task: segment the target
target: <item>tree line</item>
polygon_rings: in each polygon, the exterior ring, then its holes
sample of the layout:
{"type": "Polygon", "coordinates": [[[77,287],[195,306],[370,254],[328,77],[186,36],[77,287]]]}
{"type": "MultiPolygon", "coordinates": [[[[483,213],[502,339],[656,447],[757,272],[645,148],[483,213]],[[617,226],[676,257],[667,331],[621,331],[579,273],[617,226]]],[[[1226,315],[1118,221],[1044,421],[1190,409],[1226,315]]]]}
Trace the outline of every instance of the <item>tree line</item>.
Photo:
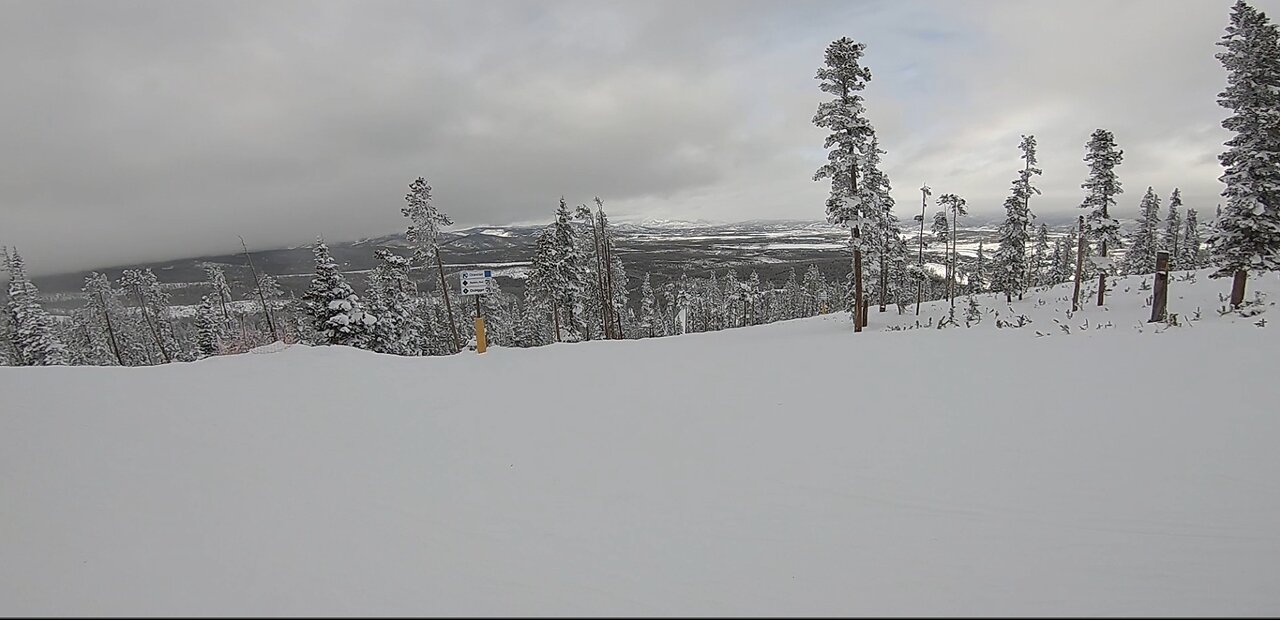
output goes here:
{"type": "MultiPolygon", "coordinates": [[[[1232,113],[1222,125],[1234,134],[1221,156],[1225,201],[1203,234],[1197,210],[1183,207],[1180,191],[1174,187],[1161,220],[1161,200],[1152,186],[1143,194],[1134,231],[1126,236],[1113,212],[1123,188],[1116,171],[1124,156],[1110,130],[1096,129],[1085,146],[1086,180],[1078,225],[1054,237],[1031,211],[1039,169],[1034,135],[1023,135],[1018,147],[1022,164],[1010,186],[996,249],[989,259],[981,242],[972,258],[959,253],[959,221],[969,215],[966,199],[952,192],[939,195],[929,216],[931,188],[923,186],[914,259],[881,164],[882,148],[866,113],[863,92],[872,74],[861,62],[866,46],[846,37],[830,43],[816,77],[828,99],[819,104],[812,123],[826,131],[827,160],[814,174],[813,180],[830,182],[826,220],[849,230],[850,271],[844,280],[828,281],[815,264],[799,277],[793,268],[783,283],[763,282],[756,271],[681,277],[655,287],[647,273],[634,285],[616,248],[616,235],[600,200],[571,209],[563,198],[538,239],[522,297],[493,290],[475,303],[488,320],[489,341],[498,346],[529,347],[561,342],[654,337],[746,326],[837,311],[851,312],[855,332],[868,325],[871,303],[902,313],[928,299],[948,299],[954,310],[956,295],[992,291],[1019,298],[1029,289],[1097,277],[1097,304],[1104,304],[1108,275],[1153,273],[1157,251],[1169,252],[1174,269],[1214,268],[1213,277],[1232,277],[1231,307],[1243,304],[1248,275],[1280,271],[1280,33],[1263,12],[1237,0],[1217,57],[1228,74],[1228,85],[1217,100],[1232,113]],[[942,265],[926,263],[924,249],[933,243],[942,246],[942,265]]],[[[405,195],[406,238],[414,250],[407,256],[379,248],[362,297],[355,292],[321,238],[314,244],[315,274],[302,298],[286,298],[274,276],[255,271],[247,246],[243,251],[253,279],[251,299],[235,302],[221,266],[208,266],[205,294],[191,317],[176,316],[165,287],[149,269],[124,271],[116,283],[95,271],[81,289],[85,305],[63,318],[48,314],[17,250],[2,252],[9,282],[0,324],[0,363],[16,365],[150,365],[230,353],[281,340],[321,345],[347,345],[395,355],[450,355],[465,349],[473,337],[469,310],[451,292],[440,246],[441,231],[453,221],[433,204],[430,185],[420,176],[405,195]],[[409,274],[434,269],[439,282],[433,291],[421,291],[409,274]]]]}

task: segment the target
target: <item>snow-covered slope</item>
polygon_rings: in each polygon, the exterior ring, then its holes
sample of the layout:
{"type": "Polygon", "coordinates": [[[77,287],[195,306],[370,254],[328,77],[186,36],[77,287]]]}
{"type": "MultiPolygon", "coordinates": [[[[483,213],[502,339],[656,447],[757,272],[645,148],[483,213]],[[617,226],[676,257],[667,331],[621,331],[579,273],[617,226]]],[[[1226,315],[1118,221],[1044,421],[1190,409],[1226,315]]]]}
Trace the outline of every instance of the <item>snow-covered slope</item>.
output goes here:
{"type": "MultiPolygon", "coordinates": [[[[425,359],[393,358],[350,349],[301,347],[152,368],[0,369],[0,614],[343,614],[799,615],[803,614],[1272,615],[1280,611],[1280,421],[1276,375],[1280,325],[1254,326],[1263,317],[1220,317],[1213,310],[1226,282],[1175,282],[1174,312],[1202,307],[1202,320],[1158,331],[1147,325],[1136,280],[1107,311],[1091,307],[1065,322],[1113,327],[1061,330],[1053,322],[1059,290],[1031,296],[1013,311],[1033,320],[1023,328],[994,329],[994,314],[973,329],[885,331],[888,324],[913,325],[914,317],[873,313],[871,331],[853,336],[846,318],[833,316],[723,332],[634,342],[598,342],[425,359]]],[[[1276,296],[1280,288],[1272,277],[1256,284],[1276,296]]],[[[943,314],[938,303],[926,305],[923,317],[943,314]]]]}

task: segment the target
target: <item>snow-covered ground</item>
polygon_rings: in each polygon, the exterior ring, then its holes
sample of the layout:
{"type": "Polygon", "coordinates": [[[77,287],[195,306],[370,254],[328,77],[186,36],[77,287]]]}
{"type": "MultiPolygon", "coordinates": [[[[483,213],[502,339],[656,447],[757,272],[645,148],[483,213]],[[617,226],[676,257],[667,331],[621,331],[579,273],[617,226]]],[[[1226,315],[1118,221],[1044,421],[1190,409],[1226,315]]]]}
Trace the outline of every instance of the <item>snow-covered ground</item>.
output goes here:
{"type": "MultiPolygon", "coordinates": [[[[1280,391],[1276,379],[1280,313],[1220,317],[1218,296],[1230,283],[1176,281],[1170,309],[1187,318],[1179,328],[1149,326],[1137,278],[1120,283],[1113,304],[1065,317],[1062,289],[1030,295],[1012,310],[989,295],[977,299],[988,316],[977,324],[952,329],[914,328],[915,316],[874,312],[869,332],[853,335],[847,318],[836,315],[723,332],[630,342],[596,342],[435,358],[398,358],[343,348],[290,347],[193,363],[146,368],[0,368],[0,615],[247,614],[392,615],[807,615],[1274,615],[1280,612],[1280,391]],[[1002,320],[1024,315],[1033,322],[1020,328],[995,328],[996,308],[1002,320]]],[[[921,322],[946,314],[937,302],[925,306],[921,322]]],[[[1275,277],[1251,284],[1278,297],[1275,277]]]]}

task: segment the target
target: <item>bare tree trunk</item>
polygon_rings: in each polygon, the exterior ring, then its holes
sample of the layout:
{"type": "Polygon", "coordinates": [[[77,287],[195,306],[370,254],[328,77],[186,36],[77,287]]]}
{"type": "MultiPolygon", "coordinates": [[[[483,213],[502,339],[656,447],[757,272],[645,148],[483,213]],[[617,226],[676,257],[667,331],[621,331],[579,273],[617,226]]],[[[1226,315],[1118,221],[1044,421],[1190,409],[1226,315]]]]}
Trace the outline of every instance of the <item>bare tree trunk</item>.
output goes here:
{"type": "MultiPolygon", "coordinates": [[[[880,258],[880,274],[879,307],[879,312],[886,312],[886,292],[888,280],[887,277],[887,261],[883,252],[880,258]]],[[[887,252],[887,246],[884,251],[887,252]]]]}
{"type": "Polygon", "coordinates": [[[613,249],[605,223],[602,208],[598,204],[601,222],[601,240],[604,250],[605,268],[604,272],[607,291],[607,301],[606,306],[613,321],[614,333],[614,338],[622,339],[622,330],[620,313],[614,305],[614,280],[612,270],[612,255],[613,249]]]}
{"type": "Polygon", "coordinates": [[[958,278],[958,241],[956,237],[958,230],[958,208],[953,207],[951,220],[952,230],[950,241],[951,251],[951,275],[948,281],[948,295],[951,307],[953,310],[955,306],[954,299],[954,286],[958,278]]]}
{"type": "Polygon", "coordinates": [[[553,319],[555,327],[556,341],[560,342],[562,341],[559,318],[558,305],[553,303],[553,319]]]}
{"type": "MultiPolygon", "coordinates": [[[[1097,306],[1103,306],[1105,298],[1105,285],[1106,271],[1107,267],[1104,265],[1099,265],[1099,275],[1097,301],[1097,306]]],[[[1107,257],[1107,244],[1106,239],[1102,239],[1100,246],[1101,257],[1107,257]]]]}
{"type": "Polygon", "coordinates": [[[450,302],[448,292],[449,288],[445,276],[440,252],[437,246],[435,250],[441,287],[454,344],[455,345],[454,352],[456,353],[462,350],[460,339],[450,302]]]}
{"type": "Polygon", "coordinates": [[[279,338],[273,317],[265,299],[261,286],[261,282],[254,266],[246,244],[242,236],[238,238],[240,239],[248,265],[255,283],[255,288],[264,312],[265,317],[272,335],[273,342],[279,338]]]}
{"type": "Polygon", "coordinates": [[[1085,240],[1085,231],[1084,216],[1079,216],[1078,222],[1079,232],[1078,236],[1077,255],[1072,302],[1072,311],[1075,312],[1079,311],[1079,303],[1083,274],[1083,267],[1085,240]]]}
{"type": "Polygon", "coordinates": [[[132,286],[139,304],[139,308],[143,315],[144,319],[153,335],[157,345],[165,362],[169,363],[172,361],[159,332],[156,326],[153,322],[147,309],[145,300],[142,294],[141,289],[136,283],[132,286]]]}
{"type": "Polygon", "coordinates": [[[855,297],[854,332],[861,332],[864,324],[863,289],[862,266],[862,252],[860,246],[860,232],[859,227],[855,226],[852,230],[852,234],[854,247],[854,261],[855,297]]]}
{"type": "Polygon", "coordinates": [[[111,322],[105,299],[100,291],[98,295],[104,318],[109,338],[109,342],[120,366],[125,366],[111,322]]]}
{"type": "Polygon", "coordinates": [[[604,267],[605,262],[601,236],[598,230],[598,217],[593,213],[590,222],[593,234],[594,249],[597,262],[597,289],[599,293],[603,338],[609,339],[609,318],[607,306],[607,298],[604,267]]]}
{"type": "Polygon", "coordinates": [[[918,285],[916,305],[916,310],[915,314],[919,317],[922,299],[924,283],[925,279],[923,270],[924,224],[927,206],[927,198],[929,194],[927,185],[922,188],[922,209],[920,219],[920,230],[918,240],[919,249],[918,260],[918,285]]]}
{"type": "Polygon", "coordinates": [[[1246,270],[1239,270],[1234,273],[1232,290],[1231,294],[1230,303],[1232,308],[1236,308],[1243,304],[1248,273],[1246,270]]]}

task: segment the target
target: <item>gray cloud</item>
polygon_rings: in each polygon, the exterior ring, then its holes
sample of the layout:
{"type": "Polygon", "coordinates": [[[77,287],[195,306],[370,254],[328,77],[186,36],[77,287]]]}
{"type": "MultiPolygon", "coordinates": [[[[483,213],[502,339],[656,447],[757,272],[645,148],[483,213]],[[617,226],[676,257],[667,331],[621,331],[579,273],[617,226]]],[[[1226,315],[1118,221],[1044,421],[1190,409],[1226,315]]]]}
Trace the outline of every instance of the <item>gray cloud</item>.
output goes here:
{"type": "Polygon", "coordinates": [[[0,143],[0,243],[19,246],[36,273],[233,250],[241,233],[257,248],[304,242],[317,234],[344,240],[402,229],[399,209],[407,183],[422,174],[433,184],[438,204],[462,226],[546,220],[561,194],[577,204],[599,194],[616,216],[700,218],[821,217],[826,189],[809,179],[822,157],[820,132],[809,124],[820,95],[813,77],[828,41],[846,35],[868,43],[868,109],[888,153],[884,160],[904,215],[917,203],[920,183],[965,195],[979,212],[997,212],[1018,165],[1018,135],[1035,132],[1040,142],[1045,194],[1033,209],[1064,212],[1078,205],[1084,141],[1096,126],[1112,129],[1125,152],[1123,208],[1131,210],[1148,184],[1165,196],[1177,184],[1190,205],[1212,210],[1218,194],[1216,154],[1225,138],[1215,97],[1224,77],[1213,55],[1231,4],[1224,2],[869,2],[435,3],[413,2],[6,2],[0,28],[0,143]]]}

